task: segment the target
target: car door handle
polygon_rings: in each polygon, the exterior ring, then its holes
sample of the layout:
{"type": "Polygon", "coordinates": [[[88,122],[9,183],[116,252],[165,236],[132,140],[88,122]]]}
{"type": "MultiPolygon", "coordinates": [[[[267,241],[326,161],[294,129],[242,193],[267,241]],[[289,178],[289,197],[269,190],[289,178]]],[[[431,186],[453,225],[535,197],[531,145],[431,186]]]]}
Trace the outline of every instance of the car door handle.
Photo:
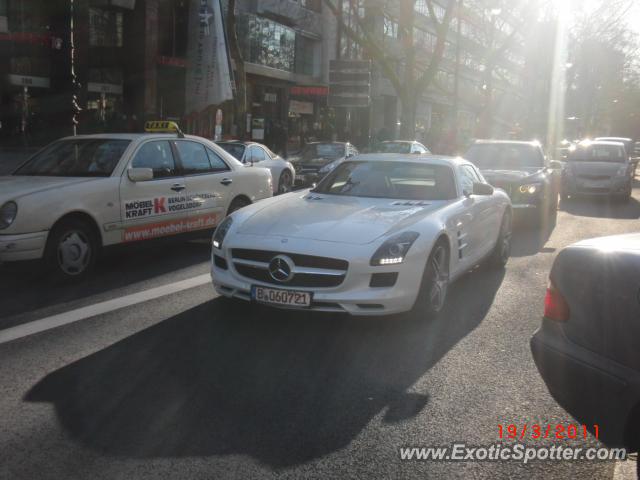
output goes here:
{"type": "Polygon", "coordinates": [[[226,186],[231,184],[233,180],[229,178],[225,178],[221,180],[220,183],[226,186]]]}
{"type": "Polygon", "coordinates": [[[176,183],[171,186],[171,190],[178,192],[179,192],[185,189],[186,187],[185,185],[176,183]]]}

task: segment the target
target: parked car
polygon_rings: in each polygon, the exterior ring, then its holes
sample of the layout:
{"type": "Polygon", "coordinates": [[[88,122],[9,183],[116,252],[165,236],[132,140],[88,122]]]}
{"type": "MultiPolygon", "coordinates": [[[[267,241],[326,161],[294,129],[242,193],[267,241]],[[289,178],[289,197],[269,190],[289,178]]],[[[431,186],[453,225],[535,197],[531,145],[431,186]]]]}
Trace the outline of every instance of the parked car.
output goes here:
{"type": "Polygon", "coordinates": [[[566,200],[569,196],[584,195],[599,195],[612,196],[627,201],[631,198],[632,190],[632,172],[633,166],[629,159],[623,144],[619,142],[599,141],[584,141],[572,148],[569,154],[562,182],[562,198],[566,200]]]}
{"type": "Polygon", "coordinates": [[[218,145],[245,165],[269,169],[273,179],[274,194],[281,194],[291,191],[294,182],[295,174],[295,170],[292,164],[273,152],[267,146],[254,142],[230,141],[217,141],[218,145]]]}
{"type": "Polygon", "coordinates": [[[638,153],[636,151],[636,143],[632,139],[623,137],[597,137],[594,141],[600,141],[619,142],[624,144],[626,152],[632,164],[632,178],[636,177],[636,170],[638,165],[639,157],[638,153]]]}
{"type": "Polygon", "coordinates": [[[357,150],[351,143],[337,142],[314,142],[306,144],[299,156],[290,159],[296,169],[295,186],[306,187],[318,182],[342,162],[346,159],[358,154],[357,150]]]}
{"type": "Polygon", "coordinates": [[[464,158],[470,161],[479,168],[484,178],[493,186],[504,190],[511,199],[514,211],[516,216],[526,216],[537,225],[553,224],[557,215],[557,210],[561,178],[562,163],[555,161],[550,161],[546,158],[539,142],[535,142],[492,140],[477,140],[466,152],[464,158]]]}
{"type": "MultiPolygon", "coordinates": [[[[81,135],[60,139],[47,146],[18,167],[12,175],[0,177],[0,262],[43,259],[55,275],[64,280],[83,278],[91,269],[102,247],[215,228],[225,216],[251,203],[272,196],[272,181],[270,171],[262,169],[248,169],[215,144],[203,138],[183,135],[179,133],[81,135]]],[[[153,132],[162,131],[160,127],[149,127],[153,132]]],[[[149,122],[162,125],[168,122],[149,122]]]]}
{"type": "Polygon", "coordinates": [[[640,235],[636,233],[582,241],[561,250],[554,261],[547,290],[542,324],[531,340],[531,348],[537,368],[554,398],[579,422],[593,431],[598,428],[598,438],[612,446],[626,446],[637,452],[640,447],[640,235]]]}
{"type": "Polygon", "coordinates": [[[432,153],[424,145],[416,141],[392,140],[394,141],[384,141],[377,144],[372,148],[372,153],[390,153],[405,154],[409,153],[416,154],[427,154],[432,153]]]}
{"type": "Polygon", "coordinates": [[[472,164],[464,160],[442,157],[418,158],[412,155],[382,154],[366,154],[342,162],[313,189],[284,195],[234,213],[223,221],[214,234],[211,272],[214,287],[220,295],[282,307],[333,312],[346,312],[355,315],[385,315],[412,310],[421,317],[438,314],[443,308],[449,284],[486,258],[501,268],[508,260],[511,244],[511,206],[507,195],[486,183],[472,164]]]}

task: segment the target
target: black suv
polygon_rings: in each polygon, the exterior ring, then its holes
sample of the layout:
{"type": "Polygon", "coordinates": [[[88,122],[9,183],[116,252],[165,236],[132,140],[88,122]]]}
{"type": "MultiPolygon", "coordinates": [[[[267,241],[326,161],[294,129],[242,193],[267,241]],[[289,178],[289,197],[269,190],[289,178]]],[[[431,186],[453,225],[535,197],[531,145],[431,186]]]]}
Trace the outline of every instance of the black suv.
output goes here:
{"type": "Polygon", "coordinates": [[[547,160],[539,143],[535,142],[486,140],[477,140],[467,151],[464,158],[475,164],[481,171],[487,182],[497,188],[501,188],[510,196],[515,214],[519,216],[525,216],[537,226],[544,225],[548,222],[553,225],[556,219],[561,177],[561,163],[547,160]]]}

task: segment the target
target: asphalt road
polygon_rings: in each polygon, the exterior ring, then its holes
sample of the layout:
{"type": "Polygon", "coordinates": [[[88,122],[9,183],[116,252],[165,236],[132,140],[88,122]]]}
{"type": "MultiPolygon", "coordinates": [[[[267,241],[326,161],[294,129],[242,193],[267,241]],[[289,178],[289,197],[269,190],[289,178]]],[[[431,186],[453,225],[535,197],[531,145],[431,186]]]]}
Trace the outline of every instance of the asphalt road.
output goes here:
{"type": "MultiPolygon", "coordinates": [[[[574,421],[550,396],[532,361],[527,341],[540,322],[548,271],[558,249],[583,238],[635,231],[640,227],[640,185],[637,181],[633,201],[626,205],[601,201],[573,201],[562,207],[556,226],[545,233],[520,228],[516,233],[513,255],[505,271],[475,270],[452,287],[445,315],[432,322],[417,322],[401,316],[380,319],[286,312],[222,301],[208,284],[160,297],[0,345],[0,479],[275,478],[577,478],[616,479],[630,465],[596,462],[473,462],[445,463],[400,461],[400,446],[440,446],[458,442],[485,447],[498,442],[498,424],[566,424],[574,421]]],[[[55,315],[208,273],[209,242],[166,242],[111,253],[100,262],[94,279],[74,287],[52,285],[34,268],[0,269],[0,331],[55,315]]],[[[595,439],[554,441],[556,445],[599,446],[595,439]]],[[[528,445],[552,445],[552,440],[541,440],[528,445]]]]}

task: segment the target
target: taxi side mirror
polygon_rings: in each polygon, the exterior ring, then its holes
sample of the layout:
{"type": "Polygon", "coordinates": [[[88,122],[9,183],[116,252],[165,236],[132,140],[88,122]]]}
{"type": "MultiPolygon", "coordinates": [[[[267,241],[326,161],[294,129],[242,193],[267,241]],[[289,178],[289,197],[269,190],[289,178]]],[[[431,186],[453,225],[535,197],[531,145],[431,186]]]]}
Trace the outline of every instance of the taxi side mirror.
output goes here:
{"type": "Polygon", "coordinates": [[[130,168],[128,171],[128,178],[133,182],[142,182],[146,181],[153,180],[154,176],[152,168],[130,168]]]}

